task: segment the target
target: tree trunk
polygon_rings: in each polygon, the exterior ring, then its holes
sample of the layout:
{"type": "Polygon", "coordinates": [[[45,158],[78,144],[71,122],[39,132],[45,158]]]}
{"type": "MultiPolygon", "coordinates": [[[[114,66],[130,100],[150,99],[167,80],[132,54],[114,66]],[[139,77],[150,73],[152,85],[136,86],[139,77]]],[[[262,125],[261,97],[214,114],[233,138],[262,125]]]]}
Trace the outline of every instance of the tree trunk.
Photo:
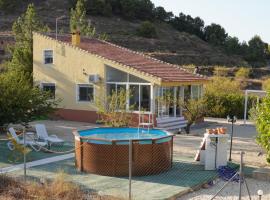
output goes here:
{"type": "Polygon", "coordinates": [[[187,124],[187,125],[185,129],[186,130],[186,134],[189,134],[190,133],[190,129],[192,124],[188,123],[187,124]]]}

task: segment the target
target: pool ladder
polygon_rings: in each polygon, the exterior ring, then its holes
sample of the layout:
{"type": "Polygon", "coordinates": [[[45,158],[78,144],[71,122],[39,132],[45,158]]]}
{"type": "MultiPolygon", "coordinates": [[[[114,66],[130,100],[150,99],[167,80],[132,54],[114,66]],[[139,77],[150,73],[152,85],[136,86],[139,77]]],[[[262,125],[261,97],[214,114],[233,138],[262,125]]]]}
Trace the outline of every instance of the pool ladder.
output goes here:
{"type": "Polygon", "coordinates": [[[139,116],[138,130],[138,134],[140,132],[140,128],[144,128],[147,127],[148,131],[149,134],[150,128],[151,126],[153,129],[154,125],[153,117],[152,113],[144,114],[146,113],[140,113],[139,116]],[[148,119],[145,123],[145,116],[149,118],[148,119]]]}

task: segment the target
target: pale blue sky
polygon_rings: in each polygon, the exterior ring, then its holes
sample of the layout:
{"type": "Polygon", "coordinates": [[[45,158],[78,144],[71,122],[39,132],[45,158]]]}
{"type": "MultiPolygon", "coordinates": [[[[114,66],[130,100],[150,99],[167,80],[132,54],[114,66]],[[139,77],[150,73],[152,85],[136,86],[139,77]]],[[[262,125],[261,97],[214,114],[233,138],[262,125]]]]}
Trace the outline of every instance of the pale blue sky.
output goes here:
{"type": "Polygon", "coordinates": [[[176,16],[181,12],[189,14],[193,17],[200,16],[205,22],[205,24],[217,23],[222,25],[231,36],[237,36],[241,41],[243,40],[247,41],[256,34],[261,36],[261,37],[265,42],[270,43],[270,0],[151,0],[157,6],[162,6],[168,11],[173,11],[176,16]]]}

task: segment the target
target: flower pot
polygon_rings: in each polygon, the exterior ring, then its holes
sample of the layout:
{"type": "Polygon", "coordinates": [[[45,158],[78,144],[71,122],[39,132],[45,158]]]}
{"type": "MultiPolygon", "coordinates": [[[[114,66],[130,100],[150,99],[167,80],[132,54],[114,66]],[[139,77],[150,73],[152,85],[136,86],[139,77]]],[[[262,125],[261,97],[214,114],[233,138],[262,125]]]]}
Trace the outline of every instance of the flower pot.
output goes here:
{"type": "Polygon", "coordinates": [[[16,131],[17,136],[18,135],[20,135],[24,132],[20,131],[16,131]]]}
{"type": "Polygon", "coordinates": [[[214,134],[214,129],[206,129],[206,132],[209,134],[214,134]]]}
{"type": "Polygon", "coordinates": [[[220,127],[219,130],[219,134],[226,134],[227,130],[227,128],[225,127],[220,127]]]}

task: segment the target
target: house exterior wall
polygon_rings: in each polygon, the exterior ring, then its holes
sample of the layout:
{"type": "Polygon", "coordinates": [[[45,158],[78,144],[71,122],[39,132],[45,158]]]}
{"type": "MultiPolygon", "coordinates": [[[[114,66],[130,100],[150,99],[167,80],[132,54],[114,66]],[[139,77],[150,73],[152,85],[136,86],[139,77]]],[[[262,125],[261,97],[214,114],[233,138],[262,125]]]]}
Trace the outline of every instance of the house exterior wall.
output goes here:
{"type": "MultiPolygon", "coordinates": [[[[35,85],[40,85],[43,83],[54,83],[56,87],[55,96],[61,100],[58,106],[57,114],[61,118],[78,121],[91,122],[96,122],[97,118],[95,103],[85,102],[77,102],[77,84],[89,84],[88,79],[89,75],[98,74],[102,80],[98,83],[93,85],[94,87],[94,97],[101,97],[103,92],[105,92],[106,74],[106,65],[138,77],[147,81],[151,84],[152,88],[162,85],[161,79],[154,77],[138,71],[132,68],[113,61],[111,61],[100,56],[91,54],[84,50],[70,44],[64,43],[38,33],[33,33],[33,77],[35,85]],[[44,50],[53,50],[53,64],[44,64],[44,50]]],[[[151,94],[152,103],[152,108],[154,108],[155,97],[151,94]]],[[[187,82],[182,84],[185,85],[189,83],[187,82]]],[[[192,84],[198,84],[197,82],[192,84]]]]}
{"type": "Polygon", "coordinates": [[[56,87],[56,97],[60,98],[61,100],[59,107],[60,108],[78,110],[90,110],[94,111],[95,107],[93,103],[85,102],[77,102],[77,84],[89,84],[88,79],[88,75],[83,74],[98,74],[101,78],[102,81],[98,84],[95,84],[94,87],[95,95],[98,96],[104,79],[104,63],[99,59],[75,48],[71,46],[61,44],[38,35],[34,34],[33,63],[33,71],[34,83],[38,85],[45,82],[50,83],[55,83],[56,87]],[[44,64],[44,58],[43,51],[45,50],[53,50],[53,64],[44,64]],[[61,51],[65,53],[60,53],[61,49],[65,49],[61,51]]]}
{"type": "MultiPolygon", "coordinates": [[[[89,84],[88,80],[88,76],[92,74],[98,74],[102,80],[98,84],[94,84],[94,94],[95,98],[101,96],[104,91],[106,79],[105,81],[106,74],[105,73],[106,66],[110,66],[120,70],[122,70],[126,67],[91,54],[74,46],[57,41],[49,37],[34,32],[33,37],[33,77],[35,85],[39,86],[43,83],[54,83],[56,87],[55,96],[61,100],[58,106],[58,110],[56,114],[61,118],[78,121],[95,122],[97,118],[95,103],[85,102],[77,102],[77,84],[89,84]],[[44,64],[44,50],[53,50],[53,64],[44,64]]],[[[159,80],[140,74],[139,77],[146,79],[154,84],[159,80]]],[[[125,72],[138,76],[137,72],[131,69],[125,69],[125,72]]]]}

